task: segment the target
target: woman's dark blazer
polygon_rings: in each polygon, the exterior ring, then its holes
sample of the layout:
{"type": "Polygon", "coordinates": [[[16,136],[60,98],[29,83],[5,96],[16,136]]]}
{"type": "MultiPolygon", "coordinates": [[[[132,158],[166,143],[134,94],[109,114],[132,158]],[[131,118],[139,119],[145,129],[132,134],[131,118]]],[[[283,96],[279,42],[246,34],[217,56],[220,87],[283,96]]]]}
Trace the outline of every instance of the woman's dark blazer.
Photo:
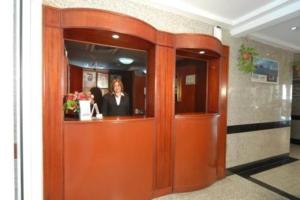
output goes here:
{"type": "Polygon", "coordinates": [[[129,115],[129,99],[128,95],[124,94],[124,96],[121,96],[121,99],[120,104],[118,107],[115,97],[115,95],[111,93],[107,93],[109,94],[104,95],[102,105],[102,112],[103,116],[124,116],[129,115]]]}

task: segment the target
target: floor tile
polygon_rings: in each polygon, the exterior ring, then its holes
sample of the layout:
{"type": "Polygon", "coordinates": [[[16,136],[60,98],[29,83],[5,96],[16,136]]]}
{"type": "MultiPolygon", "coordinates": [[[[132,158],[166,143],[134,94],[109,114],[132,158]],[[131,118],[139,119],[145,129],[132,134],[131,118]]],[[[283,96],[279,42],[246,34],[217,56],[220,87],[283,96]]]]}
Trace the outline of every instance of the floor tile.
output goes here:
{"type": "Polygon", "coordinates": [[[300,198],[300,161],[295,161],[295,162],[278,167],[259,173],[251,176],[251,177],[256,179],[262,182],[272,186],[280,190],[290,194],[296,197],[300,198]]]}
{"type": "Polygon", "coordinates": [[[173,194],[157,198],[154,200],[281,200],[288,199],[277,194],[254,183],[248,180],[237,175],[232,175],[226,177],[226,178],[217,182],[209,187],[204,189],[192,192],[186,193],[181,193],[173,194]]]}
{"type": "Polygon", "coordinates": [[[294,157],[295,158],[300,159],[300,145],[292,144],[290,146],[290,157],[294,157]]]}

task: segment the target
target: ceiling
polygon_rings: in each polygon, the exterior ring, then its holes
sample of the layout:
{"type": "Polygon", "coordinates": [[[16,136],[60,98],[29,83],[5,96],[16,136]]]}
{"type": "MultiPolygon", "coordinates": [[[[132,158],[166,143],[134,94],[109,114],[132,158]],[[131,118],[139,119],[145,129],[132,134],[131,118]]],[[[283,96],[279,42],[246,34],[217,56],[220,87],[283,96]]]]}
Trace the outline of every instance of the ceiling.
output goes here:
{"type": "Polygon", "coordinates": [[[151,6],[168,11],[186,15],[199,20],[223,27],[230,30],[231,35],[236,37],[243,36],[248,36],[253,39],[267,43],[274,46],[290,50],[296,53],[300,53],[300,0],[252,0],[250,1],[240,0],[164,0],[149,0],[144,2],[151,6]],[[291,29],[294,25],[298,28],[293,31],[291,29]]]}
{"type": "Polygon", "coordinates": [[[65,46],[69,62],[72,65],[85,68],[96,69],[109,70],[134,71],[141,74],[145,73],[147,62],[147,55],[145,51],[138,50],[134,50],[123,48],[118,48],[111,46],[96,45],[91,43],[78,42],[78,41],[65,40],[65,46]],[[133,62],[129,64],[124,64],[119,61],[121,57],[125,58],[129,58],[133,59],[133,62]]]}

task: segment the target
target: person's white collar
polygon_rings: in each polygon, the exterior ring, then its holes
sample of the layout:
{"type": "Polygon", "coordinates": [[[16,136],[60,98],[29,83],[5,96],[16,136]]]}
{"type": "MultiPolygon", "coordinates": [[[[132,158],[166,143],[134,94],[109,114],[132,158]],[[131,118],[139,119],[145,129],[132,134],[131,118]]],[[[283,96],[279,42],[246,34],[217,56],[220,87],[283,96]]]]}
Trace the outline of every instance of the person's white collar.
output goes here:
{"type": "MultiPolygon", "coordinates": [[[[125,96],[126,95],[122,92],[121,91],[121,96],[125,96]]],[[[114,96],[118,97],[117,96],[115,92],[114,93],[113,92],[114,96]]]]}

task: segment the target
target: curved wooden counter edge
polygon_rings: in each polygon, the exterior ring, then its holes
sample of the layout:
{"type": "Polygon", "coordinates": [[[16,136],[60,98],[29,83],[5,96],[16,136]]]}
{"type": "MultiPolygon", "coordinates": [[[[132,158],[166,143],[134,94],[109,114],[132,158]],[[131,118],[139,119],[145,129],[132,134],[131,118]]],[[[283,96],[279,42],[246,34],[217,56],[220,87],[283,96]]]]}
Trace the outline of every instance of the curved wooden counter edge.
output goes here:
{"type": "Polygon", "coordinates": [[[174,147],[175,151],[174,154],[174,171],[173,192],[186,192],[203,188],[208,186],[217,180],[217,163],[216,161],[218,156],[217,151],[218,132],[217,128],[220,114],[216,113],[205,113],[199,114],[194,113],[177,116],[175,116],[174,131],[175,136],[174,138],[175,142],[174,147]]]}
{"type": "Polygon", "coordinates": [[[99,119],[83,120],[75,119],[71,118],[67,118],[64,120],[64,124],[78,124],[95,123],[104,123],[108,122],[117,123],[123,123],[135,121],[152,121],[156,119],[152,117],[135,117],[123,116],[115,117],[111,116],[109,117],[103,117],[103,119],[99,119]]]}
{"type": "Polygon", "coordinates": [[[205,118],[209,117],[220,116],[220,114],[218,113],[184,113],[180,114],[176,114],[175,116],[175,119],[188,118],[205,118]]]}

